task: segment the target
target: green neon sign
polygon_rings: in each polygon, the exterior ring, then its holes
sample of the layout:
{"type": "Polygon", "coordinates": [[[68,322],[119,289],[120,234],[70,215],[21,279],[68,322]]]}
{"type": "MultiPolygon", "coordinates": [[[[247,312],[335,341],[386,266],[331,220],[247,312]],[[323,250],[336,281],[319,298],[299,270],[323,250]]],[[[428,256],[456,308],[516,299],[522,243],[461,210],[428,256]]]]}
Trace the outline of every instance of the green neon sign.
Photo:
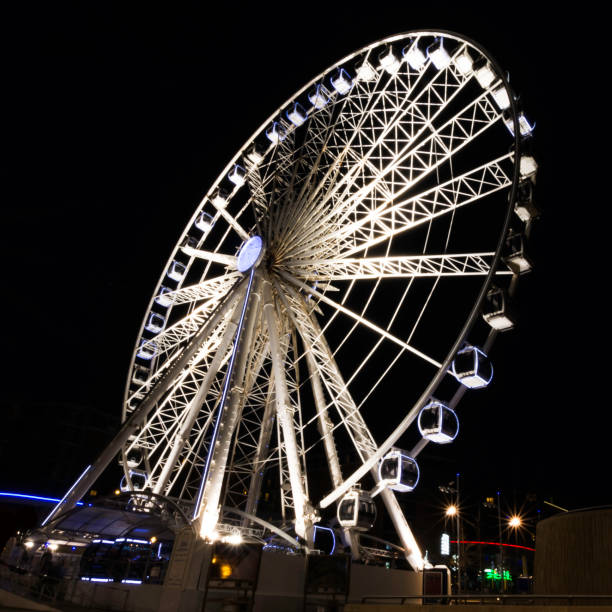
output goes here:
{"type": "Polygon", "coordinates": [[[485,578],[492,580],[501,580],[503,575],[503,580],[508,581],[512,580],[511,574],[510,574],[509,570],[503,570],[503,574],[500,575],[499,570],[495,569],[488,568],[484,570],[485,578]]]}

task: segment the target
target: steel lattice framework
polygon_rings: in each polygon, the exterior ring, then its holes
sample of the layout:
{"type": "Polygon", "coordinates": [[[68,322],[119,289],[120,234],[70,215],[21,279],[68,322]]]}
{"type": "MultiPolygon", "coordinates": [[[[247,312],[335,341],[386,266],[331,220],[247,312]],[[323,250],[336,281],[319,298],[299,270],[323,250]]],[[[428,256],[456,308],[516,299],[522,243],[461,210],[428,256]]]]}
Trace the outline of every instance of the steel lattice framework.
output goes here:
{"type": "MultiPolygon", "coordinates": [[[[265,121],[219,176],[197,208],[172,253],[152,297],[136,345],[127,384],[121,433],[60,505],[69,506],[120,450],[128,490],[141,478],[153,493],[172,498],[191,512],[204,538],[228,529],[223,506],[241,511],[238,527],[249,528],[249,516],[258,514],[264,482],[273,477],[280,492],[280,518],[309,542],[320,513],[370,472],[376,487],[378,462],[411,424],[419,410],[448,376],[449,364],[475,322],[480,304],[493,278],[514,274],[501,257],[520,178],[521,130],[515,100],[497,63],[477,44],[449,32],[420,31],[385,39],[351,54],[308,83],[265,121]],[[241,272],[244,244],[255,235],[261,237],[264,246],[241,272]],[[394,401],[388,385],[401,381],[401,402],[394,401]],[[431,46],[441,46],[447,55],[437,62],[431,46]]],[[[408,559],[416,569],[422,567],[422,557],[393,490],[378,487],[408,559]]],[[[358,556],[355,533],[346,533],[358,556]]]]}

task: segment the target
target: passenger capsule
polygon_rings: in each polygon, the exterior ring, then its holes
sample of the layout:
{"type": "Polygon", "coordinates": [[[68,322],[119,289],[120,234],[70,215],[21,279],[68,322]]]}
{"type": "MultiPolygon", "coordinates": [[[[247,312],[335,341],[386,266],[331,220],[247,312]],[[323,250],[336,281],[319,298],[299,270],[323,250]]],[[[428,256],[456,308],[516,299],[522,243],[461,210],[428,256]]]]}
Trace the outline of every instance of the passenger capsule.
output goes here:
{"type": "Polygon", "coordinates": [[[515,326],[515,318],[509,307],[508,300],[506,293],[503,289],[493,286],[488,292],[483,303],[482,312],[483,319],[494,329],[501,331],[507,331],[511,329],[515,326]]]}
{"type": "Polygon", "coordinates": [[[167,275],[171,279],[179,282],[183,279],[186,273],[186,266],[178,261],[174,260],[171,264],[168,270],[167,275]]]}
{"type": "Polygon", "coordinates": [[[146,325],[145,324],[145,329],[153,333],[159,333],[164,329],[166,321],[165,317],[157,313],[153,312],[150,315],[146,325]]]}
{"type": "Polygon", "coordinates": [[[143,458],[143,454],[140,449],[134,448],[127,454],[126,461],[128,468],[133,469],[138,467],[141,462],[143,458]]]}
{"type": "Polygon", "coordinates": [[[246,169],[236,163],[228,174],[228,179],[238,187],[242,186],[245,182],[246,178],[246,169]]]}
{"type": "Polygon", "coordinates": [[[416,41],[414,44],[406,46],[403,50],[402,54],[410,66],[415,70],[420,71],[424,66],[426,61],[426,57],[419,47],[416,41]]]}
{"type": "Polygon", "coordinates": [[[387,487],[399,492],[411,492],[416,486],[419,479],[419,469],[415,460],[408,456],[406,452],[399,449],[393,449],[384,456],[380,463],[378,472],[380,481],[386,483],[387,487]]]}
{"type": "Polygon", "coordinates": [[[247,159],[253,164],[258,165],[264,158],[264,153],[258,145],[257,142],[251,146],[246,155],[247,159]]]}
{"type": "Polygon", "coordinates": [[[137,353],[137,357],[146,360],[151,360],[156,355],[157,349],[156,343],[142,339],[139,349],[137,353]]]}
{"type": "Polygon", "coordinates": [[[295,102],[292,107],[288,110],[286,112],[287,119],[294,125],[297,127],[301,126],[307,119],[307,113],[303,107],[299,103],[295,102]]]}
{"type": "Polygon", "coordinates": [[[478,82],[483,89],[487,89],[496,79],[496,75],[491,65],[485,58],[481,58],[480,60],[476,61],[473,67],[474,71],[475,77],[478,82]]]}
{"type": "Polygon", "coordinates": [[[213,220],[213,216],[206,212],[202,212],[197,219],[195,223],[196,227],[201,230],[204,234],[208,234],[212,229],[214,224],[213,220]]]}
{"type": "Polygon", "coordinates": [[[387,50],[380,54],[379,55],[379,63],[380,67],[390,74],[395,75],[399,70],[401,64],[399,60],[395,55],[393,51],[392,47],[388,47],[387,50]]]}
{"type": "Polygon", "coordinates": [[[124,474],[120,482],[120,487],[121,492],[136,491],[143,491],[145,488],[148,480],[146,472],[143,470],[134,469],[130,469],[129,473],[132,484],[131,490],[124,474]]]}
{"type": "Polygon", "coordinates": [[[283,125],[278,122],[274,122],[266,131],[266,136],[273,144],[277,144],[282,141],[286,138],[286,130],[283,125]]]}
{"type": "Polygon", "coordinates": [[[350,90],[353,84],[352,80],[348,73],[342,68],[339,68],[335,73],[330,79],[330,83],[337,92],[342,95],[347,94],[350,90]]]}
{"type": "Polygon", "coordinates": [[[150,374],[148,368],[139,365],[135,366],[132,378],[132,381],[136,384],[140,386],[148,381],[150,374]]]}
{"type": "Polygon", "coordinates": [[[361,81],[372,81],[376,78],[377,74],[375,69],[368,61],[364,60],[356,69],[357,73],[357,79],[361,81]]]}
{"type": "Polygon", "coordinates": [[[441,70],[449,66],[451,62],[451,58],[444,46],[443,42],[443,38],[439,37],[427,49],[427,54],[436,68],[436,69],[441,70]]]}
{"type": "Polygon", "coordinates": [[[453,374],[460,383],[469,388],[482,388],[487,386],[493,378],[493,368],[491,363],[486,354],[478,348],[470,345],[467,345],[457,353],[452,363],[451,369],[453,374]]]}
{"type": "Polygon", "coordinates": [[[340,526],[365,531],[372,528],[376,519],[376,505],[369,494],[357,489],[353,489],[346,493],[338,505],[337,516],[340,526]]]}
{"type": "Polygon", "coordinates": [[[322,84],[318,84],[308,95],[308,99],[315,108],[320,109],[324,107],[328,103],[329,99],[328,92],[322,84]]]}
{"type": "Polygon", "coordinates": [[[525,253],[524,243],[522,235],[517,232],[510,232],[506,239],[503,259],[512,270],[514,272],[520,275],[530,272],[532,268],[532,265],[530,260],[525,253]]]}
{"type": "Polygon", "coordinates": [[[211,202],[218,210],[225,209],[228,203],[229,193],[225,188],[220,188],[215,191],[211,198],[211,202]]]}
{"type": "Polygon", "coordinates": [[[440,402],[434,400],[422,408],[418,417],[418,428],[423,438],[439,444],[444,444],[452,442],[457,436],[459,428],[459,423],[456,413],[450,408],[440,402]]]}
{"type": "Polygon", "coordinates": [[[519,184],[518,193],[514,210],[519,219],[525,223],[538,217],[540,213],[535,204],[534,205],[533,188],[533,181],[528,177],[519,184]]]}
{"type": "Polygon", "coordinates": [[[172,303],[172,299],[166,295],[172,291],[170,288],[162,285],[160,288],[159,294],[155,297],[155,303],[165,308],[169,307],[172,303]]]}

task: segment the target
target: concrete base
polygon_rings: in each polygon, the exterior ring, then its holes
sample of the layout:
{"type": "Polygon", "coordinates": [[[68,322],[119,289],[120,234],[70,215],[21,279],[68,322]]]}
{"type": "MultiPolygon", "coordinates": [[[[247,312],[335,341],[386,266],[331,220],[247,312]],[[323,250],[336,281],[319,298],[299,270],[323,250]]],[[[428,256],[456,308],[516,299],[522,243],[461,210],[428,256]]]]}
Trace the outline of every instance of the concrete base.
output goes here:
{"type": "Polygon", "coordinates": [[[0,609],[8,611],[13,610],[32,610],[44,612],[61,612],[57,609],[28,599],[7,591],[0,589],[0,609]]]}

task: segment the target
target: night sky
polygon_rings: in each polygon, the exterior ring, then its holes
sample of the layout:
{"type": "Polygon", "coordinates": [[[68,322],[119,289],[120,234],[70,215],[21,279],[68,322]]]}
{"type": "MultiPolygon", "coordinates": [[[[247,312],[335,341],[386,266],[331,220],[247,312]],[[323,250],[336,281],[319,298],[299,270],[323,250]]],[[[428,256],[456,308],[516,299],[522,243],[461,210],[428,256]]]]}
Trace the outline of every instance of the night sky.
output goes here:
{"type": "MultiPolygon", "coordinates": [[[[68,418],[65,406],[82,406],[104,429],[91,439],[83,432],[75,456],[93,458],[105,437],[119,421],[123,388],[132,349],[149,297],[178,236],[210,184],[261,122],[308,80],[350,52],[381,37],[418,28],[440,28],[464,34],[483,44],[507,71],[529,117],[536,121],[534,148],[540,166],[536,196],[543,217],[534,228],[528,250],[536,268],[519,283],[519,328],[500,337],[492,353],[496,374],[490,389],[467,395],[460,406],[461,434],[451,449],[427,449],[422,456],[422,505],[431,507],[437,485],[453,480],[457,471],[472,499],[499,490],[520,504],[528,492],[570,508],[612,503],[609,474],[609,298],[605,297],[610,197],[603,187],[608,172],[606,155],[595,150],[609,145],[609,97],[604,91],[608,65],[599,65],[598,43],[577,15],[508,15],[510,9],[458,8],[454,2],[420,10],[412,3],[372,4],[369,10],[329,10],[330,3],[303,3],[294,11],[285,3],[274,10],[260,3],[224,5],[218,18],[199,3],[168,3],[163,10],[143,4],[75,3],[33,3],[1,19],[2,95],[2,210],[4,359],[1,402],[5,445],[0,485],[17,482],[24,492],[39,486],[41,467],[49,456],[65,452],[54,443],[53,422],[68,418]],[[9,469],[8,443],[21,450],[21,460],[9,469]]],[[[60,495],[84,466],[79,463],[66,472],[65,481],[41,493],[60,495]]]]}

